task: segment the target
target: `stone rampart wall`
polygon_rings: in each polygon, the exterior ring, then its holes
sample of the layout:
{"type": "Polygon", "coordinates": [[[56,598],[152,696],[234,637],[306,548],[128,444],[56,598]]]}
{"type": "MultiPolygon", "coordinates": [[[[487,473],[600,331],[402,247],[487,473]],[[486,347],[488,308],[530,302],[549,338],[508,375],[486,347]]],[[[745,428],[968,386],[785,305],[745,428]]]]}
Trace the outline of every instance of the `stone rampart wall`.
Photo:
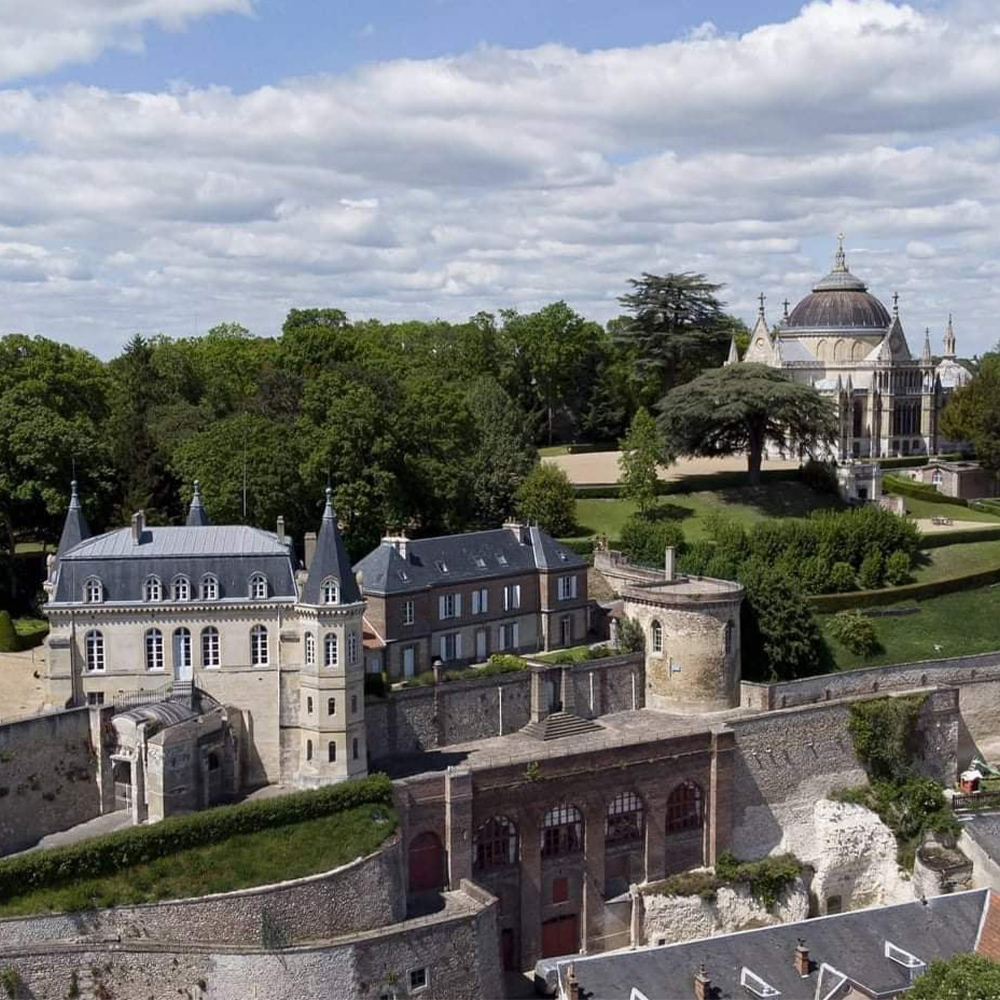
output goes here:
{"type": "Polygon", "coordinates": [[[91,711],[86,707],[53,712],[0,725],[0,855],[30,847],[45,835],[93,818],[101,812],[101,798],[98,777],[98,759],[92,734],[91,711]]]}
{"type": "Polygon", "coordinates": [[[0,948],[40,946],[45,943],[114,938],[126,941],[147,940],[242,945],[258,944],[268,935],[285,944],[324,938],[380,927],[402,920],[405,915],[405,887],[400,842],[397,836],[377,852],[328,873],[264,887],[196,898],[76,913],[0,919],[0,948]]]}
{"type": "Polygon", "coordinates": [[[409,975],[415,969],[427,970],[427,986],[418,995],[429,1000],[476,1000],[504,995],[496,926],[496,900],[464,881],[460,892],[447,893],[443,912],[315,945],[268,951],[259,947],[207,946],[190,940],[95,942],[0,949],[0,967],[16,970],[25,985],[23,995],[39,1000],[61,1000],[70,995],[74,980],[82,996],[84,986],[101,986],[103,996],[149,1000],[245,1000],[252,995],[271,1000],[327,1000],[330,996],[377,1000],[394,984],[397,996],[409,996],[409,975]]]}

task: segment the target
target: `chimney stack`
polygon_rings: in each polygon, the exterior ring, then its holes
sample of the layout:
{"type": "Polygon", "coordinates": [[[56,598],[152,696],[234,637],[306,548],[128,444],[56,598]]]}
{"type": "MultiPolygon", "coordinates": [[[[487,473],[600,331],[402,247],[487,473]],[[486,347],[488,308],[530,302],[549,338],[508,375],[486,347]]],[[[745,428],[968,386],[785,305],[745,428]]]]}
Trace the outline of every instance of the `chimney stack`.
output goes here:
{"type": "Polygon", "coordinates": [[[675,578],[676,573],[675,566],[676,554],[674,546],[666,546],[665,551],[665,578],[666,582],[672,582],[675,578]]]}
{"type": "Polygon", "coordinates": [[[529,544],[530,540],[530,529],[528,524],[523,524],[516,521],[508,521],[503,524],[503,528],[511,531],[515,536],[520,544],[525,545],[529,544]]]}
{"type": "Polygon", "coordinates": [[[711,1000],[712,992],[711,981],[707,973],[705,965],[702,963],[699,968],[698,972],[694,978],[694,992],[696,1000],[711,1000]]]}
{"type": "Polygon", "coordinates": [[[401,532],[397,535],[384,535],[381,543],[391,545],[405,561],[407,554],[408,538],[404,532],[401,532]]]}
{"type": "Polygon", "coordinates": [[[570,963],[567,970],[566,977],[566,1000],[580,1000],[580,991],[578,981],[575,972],[575,967],[573,963],[570,963]]]}
{"type": "Polygon", "coordinates": [[[808,949],[803,938],[798,938],[794,954],[794,967],[800,976],[805,977],[809,975],[811,970],[811,966],[808,949]]]}
{"type": "Polygon", "coordinates": [[[145,526],[145,518],[144,511],[142,510],[133,514],[131,520],[131,535],[133,544],[138,545],[142,543],[145,526]]]}
{"type": "Polygon", "coordinates": [[[306,570],[310,568],[316,548],[317,536],[316,532],[306,532],[304,536],[304,562],[306,570]]]}
{"type": "Polygon", "coordinates": [[[276,532],[279,543],[285,544],[286,539],[285,532],[285,520],[283,516],[278,516],[277,521],[276,532]]]}

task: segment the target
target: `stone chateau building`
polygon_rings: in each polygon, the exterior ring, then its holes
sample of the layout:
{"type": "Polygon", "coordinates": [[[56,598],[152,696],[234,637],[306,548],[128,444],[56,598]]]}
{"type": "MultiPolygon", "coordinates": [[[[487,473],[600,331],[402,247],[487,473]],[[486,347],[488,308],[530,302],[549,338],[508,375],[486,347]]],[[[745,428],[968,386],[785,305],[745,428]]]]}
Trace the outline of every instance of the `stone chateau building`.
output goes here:
{"type": "MultiPolygon", "coordinates": [[[[919,357],[911,352],[900,317],[897,294],[891,312],[868,289],[868,285],[849,271],[841,237],[833,269],[789,312],[787,299],[783,318],[772,328],[765,319],[764,296],[743,362],[758,362],[786,371],[794,380],[811,384],[836,402],[841,428],[835,452],[839,461],[906,455],[935,454],[948,448],[940,433],[940,414],[949,392],[971,379],[971,373],[956,359],[956,340],[950,315],[944,338],[942,359],[936,360],[932,353],[928,327],[919,357]]],[[[734,340],[727,364],[741,363],[734,340]]]]}

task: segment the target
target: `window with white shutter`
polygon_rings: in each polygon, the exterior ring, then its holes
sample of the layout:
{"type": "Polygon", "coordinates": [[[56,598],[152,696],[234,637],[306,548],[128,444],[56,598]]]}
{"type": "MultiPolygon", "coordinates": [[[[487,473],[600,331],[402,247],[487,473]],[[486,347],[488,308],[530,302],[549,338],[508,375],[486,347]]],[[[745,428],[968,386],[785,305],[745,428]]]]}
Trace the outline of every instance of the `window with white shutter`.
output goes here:
{"type": "Polygon", "coordinates": [[[462,659],[462,637],[461,633],[455,633],[455,659],[462,659]]]}
{"type": "Polygon", "coordinates": [[[439,640],[439,654],[442,661],[447,661],[447,636],[441,636],[439,640]]]}
{"type": "Polygon", "coordinates": [[[514,609],[519,609],[521,606],[521,588],[520,584],[515,584],[513,587],[513,603],[512,605],[514,609]]]}
{"type": "Polygon", "coordinates": [[[571,577],[571,596],[574,600],[578,595],[578,579],[575,575],[571,577]]]}
{"type": "Polygon", "coordinates": [[[474,616],[480,613],[480,593],[477,589],[472,592],[471,607],[471,612],[474,616]]]}
{"type": "Polygon", "coordinates": [[[500,625],[497,629],[497,649],[502,651],[506,649],[506,629],[504,625],[500,625]]]}
{"type": "Polygon", "coordinates": [[[454,596],[454,617],[460,617],[462,612],[461,611],[462,600],[461,599],[461,593],[456,593],[454,596]]]}
{"type": "Polygon", "coordinates": [[[519,646],[519,623],[515,622],[510,626],[511,634],[511,646],[516,650],[519,646]]]}
{"type": "Polygon", "coordinates": [[[444,620],[446,617],[446,609],[445,596],[441,595],[439,598],[439,620],[444,620]]]}
{"type": "Polygon", "coordinates": [[[487,588],[482,588],[480,600],[481,612],[485,614],[488,613],[488,602],[489,592],[487,588]]]}

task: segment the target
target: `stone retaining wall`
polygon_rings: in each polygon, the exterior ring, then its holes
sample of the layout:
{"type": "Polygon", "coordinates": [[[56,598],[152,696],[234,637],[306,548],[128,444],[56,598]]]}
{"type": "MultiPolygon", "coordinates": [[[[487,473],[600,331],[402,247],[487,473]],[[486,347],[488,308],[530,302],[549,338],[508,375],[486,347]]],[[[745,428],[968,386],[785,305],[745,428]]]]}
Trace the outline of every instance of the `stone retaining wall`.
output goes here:
{"type": "Polygon", "coordinates": [[[268,937],[285,944],[314,940],[380,927],[402,920],[405,916],[405,887],[400,839],[397,835],[375,853],[323,874],[262,887],[195,898],[83,912],[0,919],[0,949],[93,939],[176,941],[241,945],[259,944],[268,937]]]}

